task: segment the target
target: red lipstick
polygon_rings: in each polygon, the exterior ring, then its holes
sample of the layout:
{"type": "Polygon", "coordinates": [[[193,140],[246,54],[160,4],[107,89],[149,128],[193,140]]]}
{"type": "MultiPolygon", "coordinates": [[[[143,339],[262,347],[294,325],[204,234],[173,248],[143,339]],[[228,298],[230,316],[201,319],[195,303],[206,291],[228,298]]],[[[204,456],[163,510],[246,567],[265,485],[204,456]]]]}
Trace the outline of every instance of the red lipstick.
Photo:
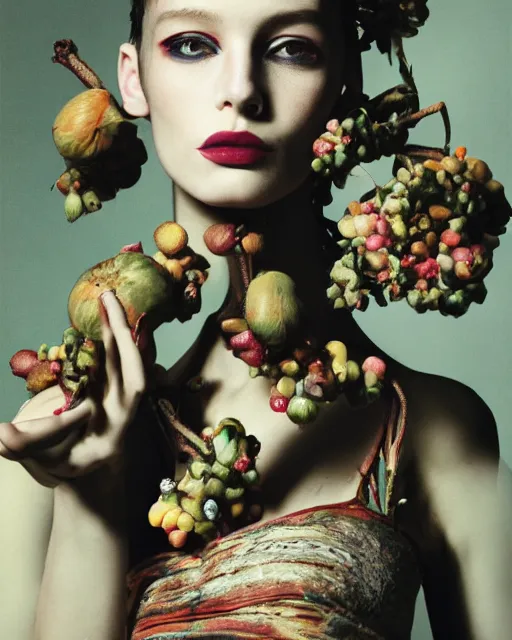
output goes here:
{"type": "Polygon", "coordinates": [[[241,166],[254,164],[273,149],[258,137],[246,131],[241,132],[223,131],[214,134],[206,139],[198,149],[203,156],[216,164],[241,166]]]}

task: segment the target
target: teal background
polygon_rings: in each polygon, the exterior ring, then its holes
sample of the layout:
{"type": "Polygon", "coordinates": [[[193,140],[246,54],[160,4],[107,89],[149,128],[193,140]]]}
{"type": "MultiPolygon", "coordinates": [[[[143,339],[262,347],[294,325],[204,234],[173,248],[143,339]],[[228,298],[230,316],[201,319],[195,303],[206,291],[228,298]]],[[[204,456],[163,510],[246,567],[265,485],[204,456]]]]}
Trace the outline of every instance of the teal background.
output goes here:
{"type": "MultiPolygon", "coordinates": [[[[42,341],[57,345],[67,323],[66,296],[80,273],[91,265],[116,253],[123,245],[141,240],[148,253],[153,253],[152,231],[164,220],[172,218],[171,185],[155,158],[148,123],[140,122],[140,133],[151,155],[138,185],[105,205],[101,212],[69,225],[64,218],[62,195],[49,189],[64,168],[52,142],[51,125],[62,105],[83,88],[70,72],[50,62],[53,41],[63,37],[73,38],[87,62],[99,73],[108,87],[118,95],[116,75],[117,47],[128,36],[128,0],[3,1],[1,7],[0,48],[0,261],[0,322],[1,418],[9,420],[26,397],[23,382],[11,376],[7,361],[19,348],[37,348],[42,341]]],[[[464,143],[472,154],[484,158],[511,193],[512,179],[509,156],[511,143],[511,81],[510,77],[512,4],[507,0],[429,0],[432,16],[418,38],[406,42],[406,50],[413,65],[423,107],[443,99],[448,104],[453,126],[453,148],[464,143]]],[[[382,348],[411,367],[455,378],[473,387],[491,407],[499,426],[502,454],[506,464],[512,464],[512,433],[510,422],[510,330],[512,258],[512,237],[505,237],[495,257],[495,268],[487,280],[489,292],[485,305],[472,307],[467,316],[457,320],[432,314],[417,316],[404,302],[382,309],[373,304],[367,312],[356,316],[361,325],[382,348]]],[[[220,304],[226,284],[226,274],[216,273],[204,289],[204,313],[186,325],[162,327],[157,334],[160,362],[169,367],[190,343],[205,316],[220,304]]],[[[396,67],[390,68],[385,57],[373,52],[364,55],[366,91],[372,95],[401,82],[396,67]]],[[[337,192],[327,215],[339,218],[348,202],[373,187],[370,177],[358,171],[344,192],[337,192]]],[[[412,141],[441,146],[443,139],[442,119],[433,116],[413,133],[412,141]]],[[[426,640],[431,637],[421,598],[412,638],[426,640]]],[[[377,183],[384,183],[390,174],[389,160],[367,168],[377,183]]]]}

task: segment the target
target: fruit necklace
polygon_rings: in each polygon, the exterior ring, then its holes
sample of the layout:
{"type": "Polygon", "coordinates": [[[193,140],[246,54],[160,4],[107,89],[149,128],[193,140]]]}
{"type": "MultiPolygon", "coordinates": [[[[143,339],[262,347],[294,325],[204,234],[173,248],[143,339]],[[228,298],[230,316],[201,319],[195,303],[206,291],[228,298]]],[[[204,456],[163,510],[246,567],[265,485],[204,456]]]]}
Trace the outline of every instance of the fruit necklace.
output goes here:
{"type": "MultiPolygon", "coordinates": [[[[444,102],[422,110],[409,66],[399,48],[400,70],[404,83],[372,99],[362,95],[362,105],[348,114],[343,121],[331,120],[313,146],[314,204],[325,205],[332,201],[331,185],[342,188],[355,165],[394,155],[393,179],[350,204],[337,224],[324,218],[324,249],[332,262],[326,294],[335,309],[365,310],[371,296],[382,306],[404,298],[419,314],[431,309],[456,317],[464,314],[472,302],[482,303],[487,292],[483,280],[492,267],[492,256],[512,212],[502,187],[484,161],[468,156],[464,146],[450,154],[450,124],[444,102]],[[409,130],[426,116],[441,113],[447,135],[442,149],[407,144],[409,130]]],[[[293,281],[285,272],[267,271],[253,276],[253,258],[264,249],[264,237],[240,224],[213,224],[203,236],[210,252],[236,260],[243,284],[235,307],[225,309],[220,324],[228,348],[248,365],[250,377],[265,376],[271,380],[270,408],[302,426],[314,422],[322,406],[343,394],[354,407],[377,399],[385,388],[397,385],[385,379],[386,363],[374,354],[360,360],[339,340],[320,343],[305,332],[293,281]]],[[[119,254],[94,266],[80,277],[69,296],[68,309],[71,326],[64,332],[61,344],[18,351],[9,361],[14,375],[24,378],[32,396],[57,383],[64,393],[66,403],[56,413],[70,409],[82,399],[98,373],[103,351],[98,296],[107,289],[114,290],[123,308],[147,370],[158,371],[153,332],[163,322],[188,320],[201,306],[200,290],[207,278],[209,263],[189,246],[186,230],[175,222],[163,222],[153,234],[158,251],[152,256],[144,255],[141,243],[126,245],[119,254]]],[[[178,481],[165,478],[160,485],[161,495],[149,511],[150,525],[163,528],[173,548],[202,543],[262,518],[262,503],[256,461],[260,443],[235,418],[227,418],[197,434],[181,422],[172,404],[164,397],[156,402],[155,415],[188,459],[185,475],[178,481]]],[[[88,89],[67,103],[55,120],[52,133],[58,150],[67,164],[55,187],[65,195],[65,213],[69,223],[102,208],[102,202],[115,198],[118,191],[134,184],[147,157],[135,125],[87,64],[79,58],[76,46],[68,39],[54,43],[54,60],[72,70],[88,89]]]]}

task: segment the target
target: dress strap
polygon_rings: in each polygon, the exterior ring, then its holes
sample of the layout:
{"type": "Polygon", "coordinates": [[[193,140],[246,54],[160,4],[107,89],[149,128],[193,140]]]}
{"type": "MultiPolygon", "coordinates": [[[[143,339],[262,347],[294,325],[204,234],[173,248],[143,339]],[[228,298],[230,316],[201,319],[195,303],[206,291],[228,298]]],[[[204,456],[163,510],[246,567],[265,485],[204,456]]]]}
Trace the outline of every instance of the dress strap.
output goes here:
{"type": "Polygon", "coordinates": [[[381,515],[391,517],[393,509],[391,502],[395,479],[397,474],[401,449],[407,421],[407,403],[405,395],[397,381],[393,380],[391,392],[392,396],[390,410],[386,422],[380,426],[372,448],[360,468],[361,480],[357,495],[358,499],[369,509],[381,515]]]}

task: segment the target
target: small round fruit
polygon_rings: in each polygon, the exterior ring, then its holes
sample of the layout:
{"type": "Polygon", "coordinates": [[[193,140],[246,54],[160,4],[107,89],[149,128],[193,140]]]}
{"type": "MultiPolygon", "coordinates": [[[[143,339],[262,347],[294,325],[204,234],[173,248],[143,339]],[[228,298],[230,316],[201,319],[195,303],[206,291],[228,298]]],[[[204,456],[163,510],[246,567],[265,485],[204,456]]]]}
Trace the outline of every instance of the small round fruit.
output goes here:
{"type": "Polygon", "coordinates": [[[188,235],[186,231],[182,226],[175,222],[168,221],[161,224],[154,232],[154,241],[159,250],[167,256],[170,257],[184,249],[188,243],[188,235]]]}

